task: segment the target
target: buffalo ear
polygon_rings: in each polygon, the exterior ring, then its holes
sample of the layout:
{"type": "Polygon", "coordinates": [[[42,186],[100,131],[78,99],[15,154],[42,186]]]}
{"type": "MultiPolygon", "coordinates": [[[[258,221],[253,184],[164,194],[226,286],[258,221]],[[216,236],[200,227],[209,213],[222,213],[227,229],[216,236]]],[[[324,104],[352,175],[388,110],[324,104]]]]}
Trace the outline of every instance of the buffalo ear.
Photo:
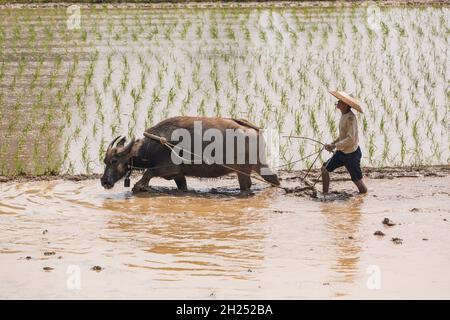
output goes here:
{"type": "Polygon", "coordinates": [[[131,150],[135,142],[135,138],[133,137],[129,143],[124,147],[123,146],[126,139],[124,136],[123,140],[119,141],[123,143],[120,145],[118,143],[118,147],[120,147],[119,152],[118,150],[117,156],[121,157],[122,156],[127,155],[131,150]]]}

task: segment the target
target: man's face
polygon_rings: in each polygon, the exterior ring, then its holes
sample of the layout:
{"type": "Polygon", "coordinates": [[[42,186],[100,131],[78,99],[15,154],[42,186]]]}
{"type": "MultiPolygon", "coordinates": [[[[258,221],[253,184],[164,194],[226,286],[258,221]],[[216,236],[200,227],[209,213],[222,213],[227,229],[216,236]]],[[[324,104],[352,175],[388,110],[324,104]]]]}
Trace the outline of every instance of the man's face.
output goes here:
{"type": "Polygon", "coordinates": [[[336,104],[336,108],[340,110],[343,113],[347,113],[350,108],[350,106],[349,106],[345,103],[343,101],[339,100],[336,104]]]}

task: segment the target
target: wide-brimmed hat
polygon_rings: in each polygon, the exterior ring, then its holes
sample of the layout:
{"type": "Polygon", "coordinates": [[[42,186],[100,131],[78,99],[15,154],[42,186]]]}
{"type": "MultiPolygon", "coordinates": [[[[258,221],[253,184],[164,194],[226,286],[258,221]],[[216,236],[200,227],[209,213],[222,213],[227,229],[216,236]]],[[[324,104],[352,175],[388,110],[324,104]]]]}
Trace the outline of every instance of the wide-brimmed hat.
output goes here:
{"type": "Polygon", "coordinates": [[[347,104],[349,106],[362,113],[363,113],[363,111],[357,100],[348,94],[342,91],[330,91],[330,92],[333,96],[347,104]]]}

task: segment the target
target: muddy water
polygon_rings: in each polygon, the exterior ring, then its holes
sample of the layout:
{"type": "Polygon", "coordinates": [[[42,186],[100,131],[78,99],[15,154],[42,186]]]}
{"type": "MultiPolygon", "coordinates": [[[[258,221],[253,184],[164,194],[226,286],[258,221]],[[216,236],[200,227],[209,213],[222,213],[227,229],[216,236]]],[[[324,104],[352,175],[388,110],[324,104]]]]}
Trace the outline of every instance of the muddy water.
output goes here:
{"type": "MultiPolygon", "coordinates": [[[[1,183],[0,216],[0,298],[286,298],[450,298],[450,279],[447,274],[450,267],[450,202],[448,190],[450,178],[421,177],[390,180],[368,180],[370,195],[362,196],[353,194],[351,182],[333,183],[333,189],[351,192],[351,199],[325,202],[297,196],[256,184],[254,196],[240,197],[235,190],[237,183],[234,179],[210,180],[188,180],[189,186],[199,193],[186,195],[166,194],[133,195],[118,185],[111,191],[104,191],[97,180],[73,182],[63,180],[23,183],[1,183]],[[392,227],[384,226],[381,221],[387,217],[397,224],[392,227]],[[225,187],[219,194],[211,194],[210,187],[225,187]],[[393,244],[392,237],[402,238],[403,244],[393,244]],[[379,237],[372,234],[379,229],[387,235],[379,237]],[[101,266],[100,273],[90,269],[95,266],[101,266]],[[44,272],[44,267],[54,268],[44,272]]],[[[169,182],[156,179],[153,184],[168,188],[173,185],[169,182]]]]}

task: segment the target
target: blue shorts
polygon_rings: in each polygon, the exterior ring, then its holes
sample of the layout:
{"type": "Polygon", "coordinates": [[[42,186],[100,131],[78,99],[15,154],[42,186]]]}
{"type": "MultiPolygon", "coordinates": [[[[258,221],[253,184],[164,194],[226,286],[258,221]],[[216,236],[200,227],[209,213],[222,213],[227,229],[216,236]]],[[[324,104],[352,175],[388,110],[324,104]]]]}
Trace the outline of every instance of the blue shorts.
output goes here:
{"type": "Polygon", "coordinates": [[[328,160],[328,164],[324,162],[324,167],[326,164],[326,169],[329,173],[340,167],[345,166],[347,170],[350,174],[352,181],[357,181],[362,179],[362,173],[360,165],[360,162],[362,154],[359,146],[354,152],[346,154],[341,151],[336,151],[332,158],[328,160]]]}

